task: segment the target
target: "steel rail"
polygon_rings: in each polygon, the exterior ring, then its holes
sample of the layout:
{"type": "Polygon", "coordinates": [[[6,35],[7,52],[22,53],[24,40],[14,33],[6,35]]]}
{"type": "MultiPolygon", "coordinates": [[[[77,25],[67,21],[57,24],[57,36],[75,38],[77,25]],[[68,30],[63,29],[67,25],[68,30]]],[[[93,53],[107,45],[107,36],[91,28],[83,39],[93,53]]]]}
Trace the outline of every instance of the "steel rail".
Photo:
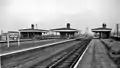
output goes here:
{"type": "Polygon", "coordinates": [[[67,63],[68,62],[68,66],[69,65],[71,65],[67,67],[72,68],[73,68],[77,61],[84,51],[86,49],[87,45],[90,41],[84,41],[84,42],[80,44],[82,45],[72,51],[62,58],[57,61],[53,64],[47,67],[48,68],[56,68],[57,67],[58,68],[58,65],[60,65],[64,64],[65,66],[64,62],[66,62],[67,63]],[[66,60],[70,60],[68,59],[73,59],[71,61],[66,61],[66,60]]]}

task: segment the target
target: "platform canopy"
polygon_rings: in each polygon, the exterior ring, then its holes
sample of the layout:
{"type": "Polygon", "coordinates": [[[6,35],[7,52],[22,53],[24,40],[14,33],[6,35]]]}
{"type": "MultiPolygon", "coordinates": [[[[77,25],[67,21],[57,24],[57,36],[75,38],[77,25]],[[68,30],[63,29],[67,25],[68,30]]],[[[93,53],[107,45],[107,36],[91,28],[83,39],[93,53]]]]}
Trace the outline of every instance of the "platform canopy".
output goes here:
{"type": "Polygon", "coordinates": [[[108,32],[112,30],[111,28],[96,28],[92,29],[92,32],[104,32],[108,31],[108,32]]]}
{"type": "Polygon", "coordinates": [[[52,31],[59,32],[78,32],[78,30],[76,29],[70,28],[70,23],[67,23],[66,27],[62,28],[51,29],[52,31]]]}
{"type": "Polygon", "coordinates": [[[102,27],[98,28],[96,28],[92,29],[92,32],[111,32],[112,29],[110,28],[106,28],[106,24],[103,24],[102,27]]]}
{"type": "Polygon", "coordinates": [[[98,28],[91,29],[93,33],[94,32],[96,37],[97,33],[99,33],[99,38],[109,38],[110,36],[111,30],[113,29],[109,28],[106,28],[106,24],[103,24],[102,27],[98,28]]]}
{"type": "Polygon", "coordinates": [[[70,28],[70,24],[68,23],[67,22],[67,26],[63,28],[50,29],[52,30],[50,31],[59,32],[61,37],[72,37],[76,35],[74,34],[78,33],[78,30],[76,29],[70,28]]]}
{"type": "Polygon", "coordinates": [[[49,30],[38,29],[34,29],[29,28],[25,29],[21,29],[18,31],[23,32],[47,32],[49,30]]]}
{"type": "Polygon", "coordinates": [[[67,28],[59,28],[55,29],[51,29],[52,31],[59,32],[77,32],[78,30],[77,29],[67,28]]]}
{"type": "Polygon", "coordinates": [[[35,25],[31,24],[31,28],[21,29],[19,31],[22,39],[23,38],[29,38],[27,39],[32,38],[39,37],[43,34],[41,33],[47,33],[48,31],[49,30],[38,29],[34,28],[34,26],[35,25]]]}
{"type": "Polygon", "coordinates": [[[23,32],[45,32],[49,30],[38,29],[34,27],[34,24],[31,24],[31,28],[21,29],[18,31],[23,32]]]}

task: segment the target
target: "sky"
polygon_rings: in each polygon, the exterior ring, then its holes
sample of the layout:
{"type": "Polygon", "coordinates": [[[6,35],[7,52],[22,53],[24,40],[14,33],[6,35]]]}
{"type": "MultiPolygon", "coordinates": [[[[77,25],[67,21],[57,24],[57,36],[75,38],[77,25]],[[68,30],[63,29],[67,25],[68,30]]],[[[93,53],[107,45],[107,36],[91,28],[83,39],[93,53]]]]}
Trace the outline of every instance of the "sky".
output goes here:
{"type": "Polygon", "coordinates": [[[102,23],[106,23],[107,25],[107,27],[114,29],[116,23],[120,23],[120,0],[0,0],[0,30],[3,30],[3,32],[17,30],[25,28],[30,28],[31,24],[37,24],[38,28],[43,29],[51,29],[63,27],[66,27],[66,23],[70,23],[71,24],[71,28],[73,28],[84,31],[86,30],[86,27],[88,27],[89,31],[93,28],[94,28],[102,26],[102,23]]]}

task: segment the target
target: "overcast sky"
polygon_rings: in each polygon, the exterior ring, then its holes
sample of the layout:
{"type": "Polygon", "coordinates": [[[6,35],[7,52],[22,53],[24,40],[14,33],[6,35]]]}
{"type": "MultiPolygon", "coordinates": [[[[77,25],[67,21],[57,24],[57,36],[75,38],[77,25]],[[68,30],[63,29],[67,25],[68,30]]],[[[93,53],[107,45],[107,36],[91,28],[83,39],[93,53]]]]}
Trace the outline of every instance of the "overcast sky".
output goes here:
{"type": "Polygon", "coordinates": [[[0,30],[3,30],[4,32],[10,30],[16,30],[24,28],[29,28],[31,23],[36,24],[38,24],[38,28],[43,29],[49,29],[54,28],[65,27],[66,25],[66,23],[70,23],[72,28],[78,29],[81,30],[85,30],[87,26],[89,29],[101,26],[103,22],[107,24],[107,27],[114,28],[115,24],[116,23],[120,23],[120,0],[0,0],[0,30]]]}

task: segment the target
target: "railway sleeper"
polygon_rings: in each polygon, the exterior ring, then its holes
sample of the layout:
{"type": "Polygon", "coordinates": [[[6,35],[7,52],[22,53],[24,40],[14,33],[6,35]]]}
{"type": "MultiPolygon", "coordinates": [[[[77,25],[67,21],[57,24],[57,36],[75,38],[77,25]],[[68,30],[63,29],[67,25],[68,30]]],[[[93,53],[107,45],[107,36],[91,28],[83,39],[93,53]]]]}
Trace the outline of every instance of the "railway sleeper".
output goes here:
{"type": "Polygon", "coordinates": [[[84,53],[80,51],[83,51],[85,49],[88,43],[89,42],[86,42],[82,44],[85,46],[80,45],[83,47],[79,48],[78,48],[68,55],[67,58],[62,59],[64,60],[60,60],[62,61],[52,67],[49,68],[57,68],[55,67],[59,68],[63,67],[61,68],[67,68],[72,65],[73,62],[77,60],[74,59],[79,57],[80,56],[76,55],[76,51],[78,55],[78,51],[81,57],[81,54],[84,53]],[[83,49],[82,50],[82,48],[83,48],[83,49]]]}

